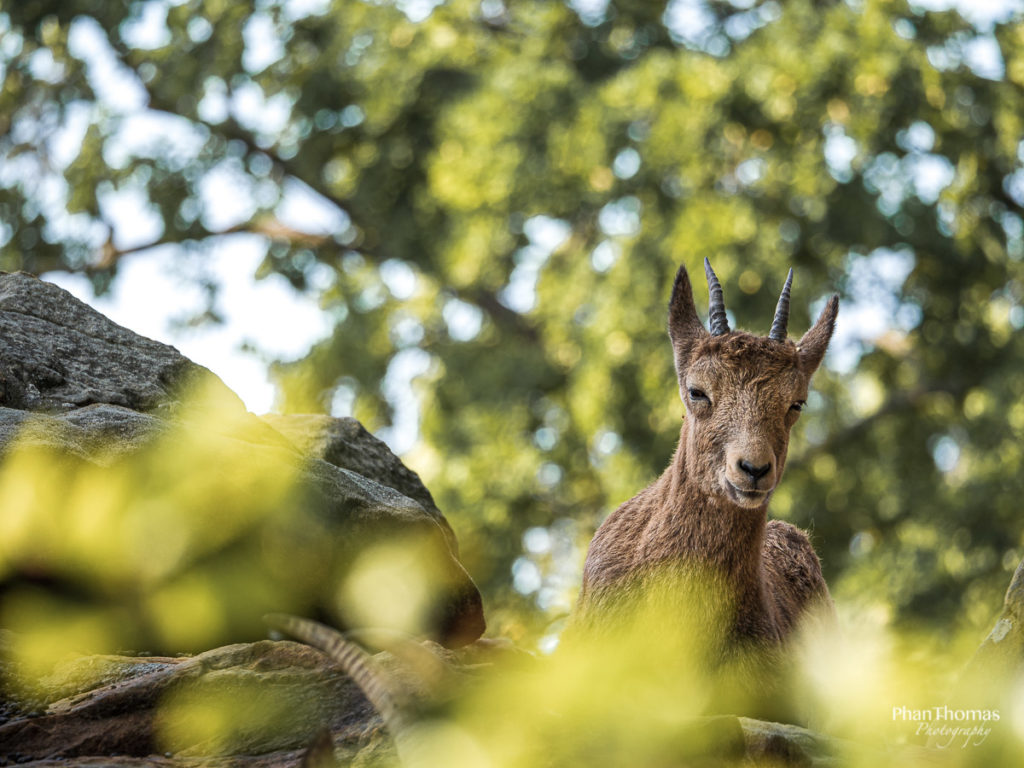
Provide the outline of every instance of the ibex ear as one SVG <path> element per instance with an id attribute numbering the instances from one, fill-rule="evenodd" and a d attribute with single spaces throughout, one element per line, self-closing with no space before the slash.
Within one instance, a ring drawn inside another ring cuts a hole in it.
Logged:
<path id="1" fill-rule="evenodd" d="M 798 346 L 801 368 L 809 375 L 813 374 L 821 363 L 834 330 L 835 322 L 838 310 L 839 296 L 834 294 L 829 300 L 813 327 L 806 332 L 799 342 Z"/>
<path id="2" fill-rule="evenodd" d="M 690 280 L 684 266 L 680 266 L 675 277 L 669 306 L 668 331 L 673 347 L 677 375 L 682 379 L 684 367 L 695 344 L 708 335 L 696 312 Z"/>

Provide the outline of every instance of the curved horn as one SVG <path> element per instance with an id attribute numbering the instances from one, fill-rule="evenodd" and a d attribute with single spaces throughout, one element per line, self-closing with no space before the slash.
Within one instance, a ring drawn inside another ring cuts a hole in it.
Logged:
<path id="1" fill-rule="evenodd" d="M 352 679 L 380 714 L 396 743 L 401 758 L 406 745 L 410 724 L 408 716 L 399 705 L 398 697 L 393 689 L 394 682 L 381 668 L 379 663 L 359 646 L 344 637 L 341 633 L 317 622 L 285 614 L 272 613 L 263 617 L 265 623 L 273 629 L 286 633 L 318 649 L 341 666 L 342 670 Z"/>
<path id="2" fill-rule="evenodd" d="M 715 336 L 724 334 L 730 331 L 725 311 L 722 289 L 707 257 L 704 261 L 705 271 L 709 289 L 709 323 L 711 335 Z"/>
<path id="3" fill-rule="evenodd" d="M 793 270 L 790 268 L 777 305 L 773 321 L 769 335 L 769 338 L 779 341 L 785 341 L 787 337 L 787 328 L 789 315 L 790 295 L 791 287 L 793 276 Z"/>

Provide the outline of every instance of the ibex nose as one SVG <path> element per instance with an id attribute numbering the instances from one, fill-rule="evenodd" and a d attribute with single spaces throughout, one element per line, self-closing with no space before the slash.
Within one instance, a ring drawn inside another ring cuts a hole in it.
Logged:
<path id="1" fill-rule="evenodd" d="M 737 462 L 740 470 L 750 477 L 755 484 L 759 479 L 767 474 L 771 469 L 771 462 L 760 466 L 754 466 L 743 458 Z"/>

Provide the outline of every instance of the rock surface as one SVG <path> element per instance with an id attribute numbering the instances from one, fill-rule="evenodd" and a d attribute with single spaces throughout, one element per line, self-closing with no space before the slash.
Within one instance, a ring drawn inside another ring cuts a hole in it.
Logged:
<path id="1" fill-rule="evenodd" d="M 207 760 L 231 758 L 231 765 L 296 765 L 305 746 L 326 726 L 333 735 L 338 755 L 350 759 L 370 743 L 382 722 L 356 686 L 324 656 L 309 647 L 290 642 L 263 641 L 219 648 L 194 657 L 182 658 L 96 656 L 82 658 L 58 668 L 35 688 L 37 714 L 0 723 L 0 764 L 57 761 L 61 764 L 143 765 L 155 760 L 168 765 L 212 764 Z M 208 725 L 222 715 L 230 716 L 238 727 L 212 740 Z"/>
<path id="2" fill-rule="evenodd" d="M 240 400 L 216 376 L 171 348 L 122 328 L 56 286 L 23 273 L 0 273 L 0 458 L 38 456 L 33 468 L 53 508 L 44 511 L 39 500 L 25 508 L 23 531 L 0 544 L 0 561 L 6 564 L 0 583 L 0 608 L 11 594 L 42 594 L 88 606 L 120 610 L 129 616 L 131 647 L 159 653 L 194 652 L 228 642 L 250 641 L 265 635 L 260 616 L 269 611 L 297 611 L 343 624 L 348 619 L 337 592 L 363 553 L 383 542 L 410 542 L 424 560 L 424 633 L 452 646 L 471 642 L 484 631 L 480 593 L 459 561 L 454 534 L 418 477 L 356 422 L 321 416 L 280 416 L 264 420 L 247 413 Z M 139 615 L 139 605 L 189 581 L 221 608 L 220 626 L 205 633 L 174 627 L 154 628 L 152 619 Z M 104 518 L 108 536 L 98 540 L 109 562 L 135 563 L 119 568 L 93 563 L 92 570 L 112 570 L 89 581 L 65 566 L 81 555 L 65 530 L 78 530 L 81 516 Z M 83 486 L 106 489 L 101 510 L 81 499 Z M 38 490 L 12 470 L 7 485 L 30 484 L 19 498 Z M 136 519 L 149 507 L 152 519 Z"/>
<path id="3" fill-rule="evenodd" d="M 295 414 L 283 415 L 269 414 L 261 417 L 271 426 L 290 439 L 304 454 L 321 459 L 333 465 L 373 479 L 386 486 L 392 488 L 419 503 L 446 531 L 454 551 L 458 554 L 455 536 L 443 515 L 437 507 L 432 496 L 417 474 L 408 469 L 390 450 L 384 443 L 373 436 L 355 418 L 338 418 L 317 414 Z"/>
<path id="4" fill-rule="evenodd" d="M 59 411 L 96 403 L 119 405 L 140 411 L 149 411 L 181 401 L 190 388 L 201 383 L 219 387 L 224 400 L 244 412 L 243 402 L 208 370 L 188 360 L 174 348 L 140 336 L 116 324 L 59 287 L 25 273 L 0 273 L 0 405 L 21 410 Z"/>

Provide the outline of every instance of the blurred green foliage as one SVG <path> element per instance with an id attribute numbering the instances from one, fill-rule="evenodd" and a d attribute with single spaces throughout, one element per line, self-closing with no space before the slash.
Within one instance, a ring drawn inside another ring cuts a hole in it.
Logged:
<path id="1" fill-rule="evenodd" d="M 309 462 L 280 443 L 259 441 L 266 427 L 227 398 L 219 385 L 193 387 L 168 420 L 150 425 L 154 433 L 128 451 L 109 434 L 94 443 L 105 447 L 90 454 L 62 441 L 62 424 L 46 417 L 29 418 L 19 426 L 18 438 L 4 445 L 0 485 L 0 628 L 12 634 L 0 637 L 0 701 L 8 688 L 33 690 L 56 664 L 74 656 L 136 649 L 163 655 L 197 653 L 228 644 L 256 641 L 266 636 L 265 613 L 291 611 L 348 627 L 371 627 L 410 636 L 469 642 L 440 627 L 455 600 L 466 616 L 465 573 L 455 562 L 444 533 L 421 509 L 393 492 L 341 469 L 324 472 L 325 462 Z M 2 665 L 9 660 L 22 670 L 9 682 Z"/>
<path id="2" fill-rule="evenodd" d="M 120 257 L 155 243 L 171 245 L 193 265 L 214 242 L 253 232 L 267 243 L 261 275 L 277 272 L 317 292 L 338 326 L 301 364 L 278 366 L 282 410 L 350 409 L 372 430 L 387 426 L 394 415 L 387 378 L 412 365 L 420 408 L 419 440 L 405 458 L 423 477 L 460 536 L 463 559 L 486 593 L 492 628 L 514 637 L 534 637 L 570 605 L 585 544 L 602 517 L 649 482 L 669 461 L 682 415 L 663 320 L 675 265 L 712 257 L 736 325 L 764 334 L 787 267 L 797 268 L 791 332 L 801 334 L 826 293 L 841 292 L 840 333 L 792 444 L 789 470 L 770 512 L 810 529 L 836 596 L 904 622 L 980 628 L 992 620 L 1010 572 L 1024 553 L 1019 507 L 1022 495 L 1024 256 L 1024 24 L 1016 16 L 987 29 L 903 2 L 805 0 L 687 3 L 461 0 L 433 3 L 173 0 L 18 0 L 0 14 L 0 268 L 84 271 L 101 291 L 116 277 Z M 331 231 L 302 231 L 274 215 L 283 197 L 302 186 L 335 212 Z M 111 222 L 117 195 L 140 196 L 156 224 L 149 242 L 126 243 Z M 229 178 L 239 212 L 232 224 L 210 215 L 209 180 Z"/>

